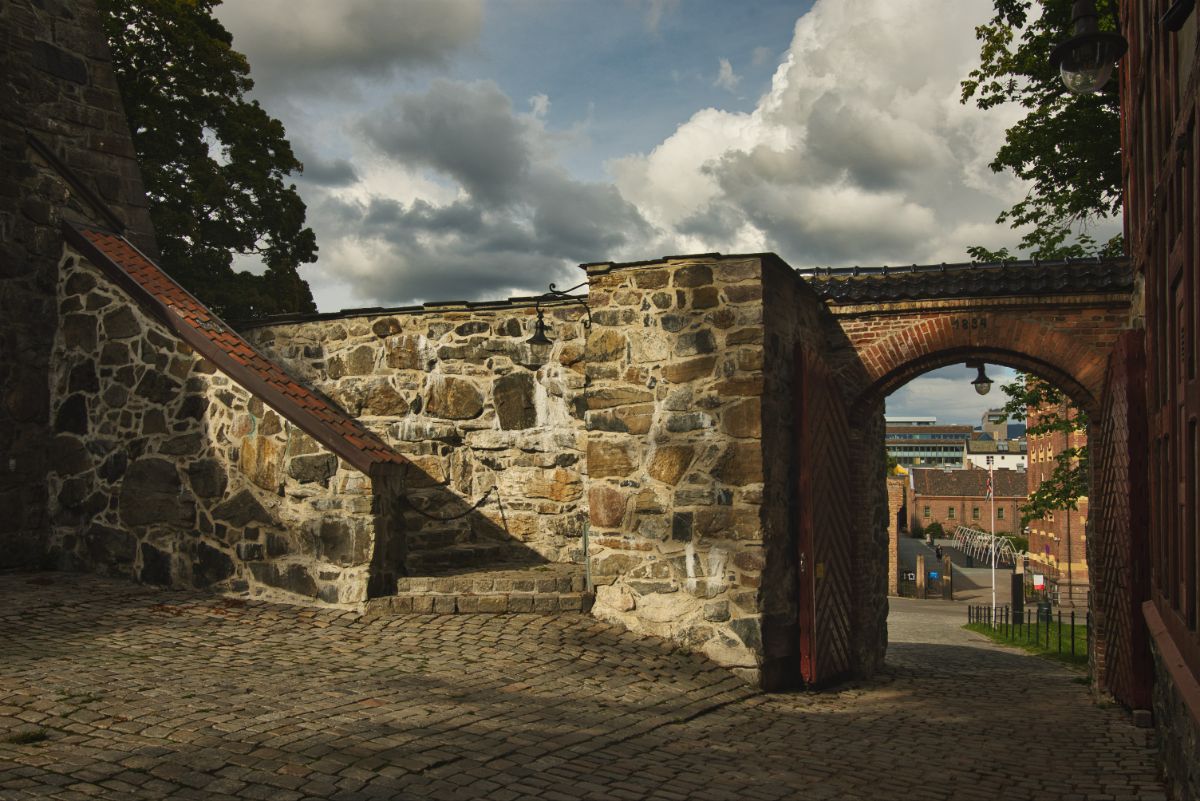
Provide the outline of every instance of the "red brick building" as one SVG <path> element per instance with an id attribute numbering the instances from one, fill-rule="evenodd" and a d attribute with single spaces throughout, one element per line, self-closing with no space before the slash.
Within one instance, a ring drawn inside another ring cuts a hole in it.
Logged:
<path id="1" fill-rule="evenodd" d="M 1141 609 L 1127 610 L 1114 603 L 1101 610 L 1113 631 L 1127 634 L 1135 645 L 1148 634 L 1154 658 L 1153 716 L 1160 735 L 1164 773 L 1177 798 L 1200 799 L 1200 763 L 1195 750 L 1200 737 L 1200 420 L 1200 194 L 1200 53 L 1197 43 L 1200 13 L 1192 3 L 1167 0 L 1126 0 L 1120 3 L 1120 28 L 1129 45 L 1120 70 L 1125 237 L 1127 250 L 1144 288 L 1144 335 L 1117 350 L 1109 369 L 1112 401 L 1105 406 L 1105 447 L 1130 456 L 1129 472 L 1107 477 L 1109 483 L 1127 480 L 1129 510 L 1113 508 L 1131 520 L 1126 542 L 1106 556 L 1124 564 L 1126 583 L 1138 598 L 1151 598 Z M 1143 670 L 1136 650 L 1130 660 L 1104 664 L 1109 686 L 1135 703 L 1147 701 L 1139 692 Z M 1145 414 L 1125 415 L 1124 411 L 1144 402 Z M 1143 616 L 1148 632 L 1135 624 Z M 1149 560 L 1143 559 L 1149 537 Z"/>
<path id="2" fill-rule="evenodd" d="M 1082 496 L 1076 500 L 1077 510 L 1057 510 L 1046 517 L 1029 521 L 1029 551 L 1033 560 L 1048 566 L 1050 574 L 1058 577 L 1060 590 L 1076 585 L 1086 588 L 1088 577 L 1086 550 L 1086 529 L 1088 514 L 1088 497 Z M 1065 449 L 1087 447 L 1087 432 L 1081 429 L 1069 433 L 1057 431 L 1038 435 L 1027 435 L 1028 459 L 1027 477 L 1028 483 L 1027 491 L 1030 495 L 1047 479 L 1051 477 L 1058 464 L 1057 458 Z M 1030 430 L 1039 425 L 1047 414 L 1058 414 L 1064 410 L 1030 408 L 1027 413 L 1027 422 Z M 1074 418 L 1074 413 L 1068 413 L 1069 418 Z"/>
<path id="3" fill-rule="evenodd" d="M 928 468 L 915 468 L 910 471 L 912 482 L 912 500 L 910 508 L 910 530 L 927 527 L 934 522 L 940 523 L 949 536 L 960 524 L 982 531 L 990 530 L 992 505 L 987 496 L 988 471 L 979 470 L 951 470 Z M 995 489 L 995 531 L 1000 534 L 1020 534 L 1020 507 L 1026 500 L 1026 481 L 1024 473 L 1012 470 L 997 470 L 993 472 Z"/>

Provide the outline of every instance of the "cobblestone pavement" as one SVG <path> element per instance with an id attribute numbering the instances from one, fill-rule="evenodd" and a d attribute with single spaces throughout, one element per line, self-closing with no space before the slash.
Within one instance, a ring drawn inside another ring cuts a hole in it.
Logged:
<path id="1" fill-rule="evenodd" d="M 0 575 L 0 799 L 521 799 L 1107 799 L 1163 797 L 1144 738 L 1117 708 L 1092 705 L 1078 673 L 991 645 L 958 628 L 962 616 L 950 605 L 895 605 L 888 677 L 822 694 L 760 695 L 704 659 L 573 613 L 558 617 L 473 615 L 413 616 L 368 620 L 353 614 L 156 590 L 100 578 L 59 574 Z"/>

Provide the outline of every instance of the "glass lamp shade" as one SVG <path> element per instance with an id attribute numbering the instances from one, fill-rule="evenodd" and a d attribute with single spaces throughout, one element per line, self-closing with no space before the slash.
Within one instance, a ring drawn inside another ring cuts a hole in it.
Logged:
<path id="1" fill-rule="evenodd" d="M 1077 36 L 1059 45 L 1051 53 L 1051 62 L 1058 66 L 1063 83 L 1070 92 L 1077 94 L 1086 94 L 1100 91 L 1110 79 L 1116 62 L 1128 48 L 1124 38 L 1117 34 L 1096 31 Z"/>
<path id="2" fill-rule="evenodd" d="M 546 327 L 542 311 L 538 309 L 534 334 L 527 340 L 528 344 L 541 346 L 546 345 L 551 345 L 552 341 L 546 336 Z"/>
<path id="3" fill-rule="evenodd" d="M 993 382 L 986 374 L 984 365 L 980 364 L 977 367 L 978 370 L 976 378 L 971 382 L 977 393 L 981 396 L 985 395 L 989 393 Z"/>

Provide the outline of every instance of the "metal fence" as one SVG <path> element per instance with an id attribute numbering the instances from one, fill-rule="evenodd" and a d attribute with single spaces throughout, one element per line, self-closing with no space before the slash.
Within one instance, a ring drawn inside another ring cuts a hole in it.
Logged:
<path id="1" fill-rule="evenodd" d="M 1062 609 L 1052 610 L 1048 603 L 1039 603 L 1036 609 L 1025 609 L 1023 613 L 1014 613 L 1011 607 L 1007 605 L 994 608 L 986 605 L 972 605 L 968 607 L 968 624 L 980 624 L 990 628 L 1008 641 L 1037 646 L 1044 650 L 1083 660 L 1087 655 L 1087 640 L 1091 625 L 1091 615 L 1089 611 L 1078 617 L 1076 611 L 1071 609 L 1065 617 Z"/>

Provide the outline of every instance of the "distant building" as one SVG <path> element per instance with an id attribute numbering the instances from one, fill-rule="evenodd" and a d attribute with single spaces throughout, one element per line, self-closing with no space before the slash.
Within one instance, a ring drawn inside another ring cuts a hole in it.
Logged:
<path id="1" fill-rule="evenodd" d="M 1029 549 L 1032 559 L 1046 566 L 1049 574 L 1057 578 L 1061 597 L 1067 603 L 1068 597 L 1080 604 L 1085 600 L 1088 583 L 1088 567 L 1086 555 L 1086 528 L 1088 516 L 1088 498 L 1082 495 L 1077 501 L 1077 510 L 1071 511 L 1061 510 L 1051 513 L 1045 518 L 1029 521 Z M 1069 433 L 1055 432 L 1027 437 L 1029 466 L 1027 471 L 1028 491 L 1031 495 L 1054 471 L 1058 463 L 1056 456 L 1068 448 L 1079 448 L 1087 445 L 1086 431 L 1080 430 Z M 1027 421 L 1030 428 L 1035 427 L 1049 410 L 1042 408 L 1029 408 Z"/>
<path id="2" fill-rule="evenodd" d="M 988 469 L 987 460 L 989 456 L 993 458 L 993 468 L 998 469 L 1011 469 L 1022 471 L 1027 470 L 1027 444 L 1025 440 L 1010 440 L 994 441 L 990 439 L 975 438 L 967 441 L 966 466 L 971 469 Z"/>
<path id="3" fill-rule="evenodd" d="M 1008 439 L 1007 421 L 1008 417 L 1003 409 L 989 409 L 983 413 L 981 420 L 981 431 L 994 441 L 1001 442 Z"/>
<path id="4" fill-rule="evenodd" d="M 901 416 L 885 415 L 885 423 L 889 426 L 933 426 L 937 424 L 937 418 L 934 416 Z"/>
<path id="5" fill-rule="evenodd" d="M 987 495 L 988 472 L 978 470 L 954 470 L 917 468 L 910 471 L 911 478 L 912 498 L 910 505 L 910 531 L 938 522 L 949 535 L 957 526 L 964 525 L 983 531 L 990 531 L 992 504 Z M 995 531 L 999 534 L 1020 533 L 1020 506 L 1026 501 L 1026 478 L 1024 473 L 1007 469 L 994 471 L 995 505 Z"/>
<path id="6" fill-rule="evenodd" d="M 903 425 L 890 423 L 886 425 L 885 442 L 888 455 L 892 457 L 903 467 L 933 467 L 962 469 L 966 462 L 967 443 L 972 437 L 972 427 L 968 425 L 937 425 L 927 424 Z"/>

